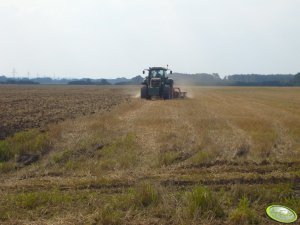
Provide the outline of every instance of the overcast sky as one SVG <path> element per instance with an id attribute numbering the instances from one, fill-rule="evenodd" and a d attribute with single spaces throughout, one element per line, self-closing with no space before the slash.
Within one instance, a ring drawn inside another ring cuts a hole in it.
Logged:
<path id="1" fill-rule="evenodd" d="M 129 77 L 140 74 L 143 69 L 149 66 L 165 66 L 169 64 L 173 71 L 192 73 L 218 73 L 223 76 L 236 73 L 296 73 L 300 71 L 300 0 L 295 0 L 0 0 L 0 74 L 11 76 L 14 67 L 18 76 L 26 76 L 29 71 L 31 77 L 41 76 L 72 77 L 102 77 L 107 78 L 124 76 Z"/>

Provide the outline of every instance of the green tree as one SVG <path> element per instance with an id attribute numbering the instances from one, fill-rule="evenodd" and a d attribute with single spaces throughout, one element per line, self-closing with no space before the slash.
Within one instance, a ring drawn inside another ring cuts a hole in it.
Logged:
<path id="1" fill-rule="evenodd" d="M 294 76 L 294 84 L 296 85 L 300 85 L 300 72 L 298 73 Z"/>

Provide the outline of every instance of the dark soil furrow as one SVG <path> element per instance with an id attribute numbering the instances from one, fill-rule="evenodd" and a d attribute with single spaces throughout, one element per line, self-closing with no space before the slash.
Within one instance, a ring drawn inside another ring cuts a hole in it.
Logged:
<path id="1" fill-rule="evenodd" d="M 228 179 L 210 180 L 195 181 L 181 180 L 169 180 L 161 181 L 162 186 L 186 186 L 205 185 L 209 186 L 212 185 L 223 185 L 244 184 L 250 184 L 248 185 L 255 184 L 276 184 L 283 183 L 296 184 L 300 181 L 300 177 L 286 178 L 288 177 L 277 177 L 265 178 L 260 177 L 256 178 L 249 179 L 241 178 Z"/>

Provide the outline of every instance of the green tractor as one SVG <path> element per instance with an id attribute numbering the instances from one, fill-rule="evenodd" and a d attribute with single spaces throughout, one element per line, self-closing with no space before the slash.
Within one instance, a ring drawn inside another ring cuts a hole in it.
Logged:
<path id="1" fill-rule="evenodd" d="M 186 92 L 182 92 L 179 87 L 173 87 L 174 83 L 173 79 L 167 77 L 167 73 L 169 70 L 172 75 L 172 71 L 166 68 L 162 67 L 149 67 L 149 69 L 144 70 L 143 73 L 144 75 L 146 70 L 147 72 L 148 70 L 148 75 L 142 83 L 143 87 L 141 89 L 141 98 L 144 99 L 161 98 L 167 100 L 165 99 L 181 98 L 185 98 L 186 96 Z"/>

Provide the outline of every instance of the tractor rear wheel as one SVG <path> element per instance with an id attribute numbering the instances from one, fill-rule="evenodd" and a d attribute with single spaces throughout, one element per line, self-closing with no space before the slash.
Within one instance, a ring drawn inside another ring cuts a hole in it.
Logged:
<path id="1" fill-rule="evenodd" d="M 146 85 L 144 85 L 141 89 L 141 98 L 143 99 L 147 99 L 148 97 L 147 91 L 148 89 Z"/>
<path id="2" fill-rule="evenodd" d="M 169 99 L 171 98 L 171 91 L 170 93 L 171 88 L 169 86 L 165 86 L 163 90 L 163 99 L 166 99 L 164 100 Z"/>

